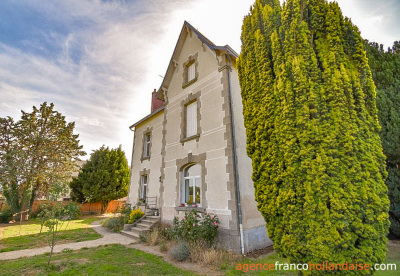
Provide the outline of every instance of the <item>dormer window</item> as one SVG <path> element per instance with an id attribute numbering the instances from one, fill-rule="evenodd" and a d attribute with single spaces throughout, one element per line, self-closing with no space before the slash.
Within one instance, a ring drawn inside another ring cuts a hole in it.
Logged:
<path id="1" fill-rule="evenodd" d="M 193 81 L 191 80 L 195 79 L 195 63 L 193 62 L 190 66 L 189 64 L 188 71 L 188 82 Z"/>
<path id="2" fill-rule="evenodd" d="M 199 75 L 198 68 L 198 53 L 197 53 L 193 55 L 190 55 L 188 59 L 183 65 L 183 79 L 182 88 L 185 88 L 197 81 Z"/>

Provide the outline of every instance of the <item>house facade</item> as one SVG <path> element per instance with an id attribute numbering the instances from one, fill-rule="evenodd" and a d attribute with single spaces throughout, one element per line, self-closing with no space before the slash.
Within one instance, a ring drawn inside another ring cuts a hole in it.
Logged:
<path id="1" fill-rule="evenodd" d="M 171 223 L 175 216 L 181 217 L 193 208 L 210 213 L 217 214 L 220 220 L 219 235 L 219 244 L 228 249 L 244 253 L 273 244 L 267 236 L 264 219 L 258 210 L 254 195 L 254 189 L 251 177 L 252 171 L 251 159 L 246 155 L 246 134 L 244 126 L 241 95 L 236 65 L 237 54 L 228 46 L 216 46 L 186 21 L 183 26 L 163 81 L 159 90 L 152 93 L 152 109 L 150 114 L 131 126 L 134 135 L 129 196 L 128 202 L 135 205 L 147 197 L 156 197 L 162 221 Z"/>

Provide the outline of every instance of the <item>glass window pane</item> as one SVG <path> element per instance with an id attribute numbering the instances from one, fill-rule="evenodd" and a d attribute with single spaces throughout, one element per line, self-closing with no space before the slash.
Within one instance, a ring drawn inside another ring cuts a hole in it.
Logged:
<path id="1" fill-rule="evenodd" d="M 147 186 L 147 175 L 143 175 L 141 178 L 141 185 L 140 194 L 140 198 L 144 199 L 146 198 Z"/>
<path id="2" fill-rule="evenodd" d="M 200 203 L 201 193 L 201 179 L 199 178 L 195 178 L 195 195 L 196 203 Z"/>
<path id="3" fill-rule="evenodd" d="M 195 203 L 200 204 L 201 202 L 201 166 L 200 164 L 196 164 L 185 168 L 183 174 L 184 174 L 183 185 L 184 185 L 183 190 L 183 199 L 185 203 L 190 204 Z"/>
<path id="4" fill-rule="evenodd" d="M 190 204 L 194 203 L 193 190 L 194 192 L 194 182 L 192 178 L 185 180 L 186 188 L 186 203 Z"/>
<path id="5" fill-rule="evenodd" d="M 201 165 L 197 164 L 195 165 L 194 165 L 188 168 L 188 175 L 186 176 L 197 176 L 197 177 L 201 176 Z"/>
<path id="6" fill-rule="evenodd" d="M 149 157 L 150 153 L 150 134 L 146 134 L 145 136 L 144 143 L 143 156 L 145 157 Z"/>
<path id="7" fill-rule="evenodd" d="M 190 181 L 189 179 L 185 179 L 185 202 L 186 204 L 189 200 L 189 181 Z"/>

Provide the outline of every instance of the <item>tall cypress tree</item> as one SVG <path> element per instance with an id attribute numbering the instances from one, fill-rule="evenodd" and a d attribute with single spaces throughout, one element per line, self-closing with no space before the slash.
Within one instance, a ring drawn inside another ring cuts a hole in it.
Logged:
<path id="1" fill-rule="evenodd" d="M 375 83 L 377 88 L 377 102 L 380 125 L 382 126 L 380 133 L 384 152 L 387 157 L 386 161 L 388 173 L 388 177 L 386 181 L 389 190 L 390 208 L 389 214 L 391 223 L 390 232 L 390 237 L 400 238 L 400 49 L 398 40 L 394 43 L 392 48 L 389 48 L 387 52 L 383 49 L 383 45 L 379 45 L 376 43 L 369 43 L 366 41 L 367 54 L 373 77 Z"/>
<path id="2" fill-rule="evenodd" d="M 353 262 L 378 263 L 385 259 L 389 202 L 384 181 L 386 177 L 385 158 L 382 151 L 377 114 L 375 88 L 359 31 L 348 19 L 343 17 L 337 3 L 329 3 L 325 0 L 287 0 L 281 8 L 278 0 L 257 0 L 244 20 L 242 30 L 242 49 L 238 62 L 238 69 L 243 101 L 248 153 L 253 162 L 253 178 L 258 208 L 265 218 L 269 237 L 273 240 L 275 249 L 292 263 L 308 262 L 321 263 L 325 261 L 335 263 Z"/>

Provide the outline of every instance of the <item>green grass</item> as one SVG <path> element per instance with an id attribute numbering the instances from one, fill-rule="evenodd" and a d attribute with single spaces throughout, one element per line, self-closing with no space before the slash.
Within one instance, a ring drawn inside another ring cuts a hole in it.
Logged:
<path id="1" fill-rule="evenodd" d="M 100 247 L 70 252 L 64 252 L 53 255 L 50 267 L 47 267 L 48 256 L 42 255 L 14 260 L 6 261 L 0 263 L 0 274 L 6 271 L 6 275 L 97 275 L 192 275 L 197 275 L 189 271 L 182 270 L 166 262 L 160 257 L 156 256 L 131 248 L 126 247 L 122 245 L 109 245 Z"/>
<path id="2" fill-rule="evenodd" d="M 227 271 L 226 270 L 226 275 L 244 275 L 242 274 L 251 275 L 299 275 L 293 271 L 284 271 L 282 265 L 281 270 L 268 271 L 260 270 L 250 270 L 250 264 L 275 264 L 277 261 L 281 264 L 286 262 L 285 258 L 280 258 L 277 253 L 273 253 L 262 258 L 254 259 L 244 258 L 240 263 L 242 267 L 237 267 L 237 263 L 233 266 Z M 394 245 L 389 243 L 388 250 L 386 260 L 382 263 L 387 264 L 396 264 L 397 270 L 393 271 L 385 270 L 387 271 L 378 271 L 373 275 L 382 276 L 396 276 L 400 275 L 400 244 Z M 247 270 L 246 274 L 243 270 L 243 264 L 248 265 Z M 236 268 L 241 268 L 241 271 Z"/>
<path id="3" fill-rule="evenodd" d="M 17 250 L 33 248 L 48 246 L 47 235 L 48 228 L 44 226 L 41 234 L 40 231 L 40 221 L 35 219 L 30 219 L 30 220 L 22 224 L 21 235 L 19 232 L 19 224 L 11 225 L 6 227 L 1 240 L 0 241 L 0 252 L 14 251 Z M 59 232 L 59 240 L 58 244 L 98 239 L 102 236 L 89 227 L 92 222 L 100 219 L 96 217 L 89 217 L 70 221 L 65 231 Z M 66 224 L 65 222 L 63 229 L 65 228 Z"/>
<path id="4" fill-rule="evenodd" d="M 388 249 L 387 255 L 386 259 L 384 263 L 387 264 L 396 264 L 397 270 L 395 271 L 379 271 L 375 274 L 373 275 L 382 276 L 396 276 L 400 275 L 400 244 L 394 245 L 389 244 Z"/>

